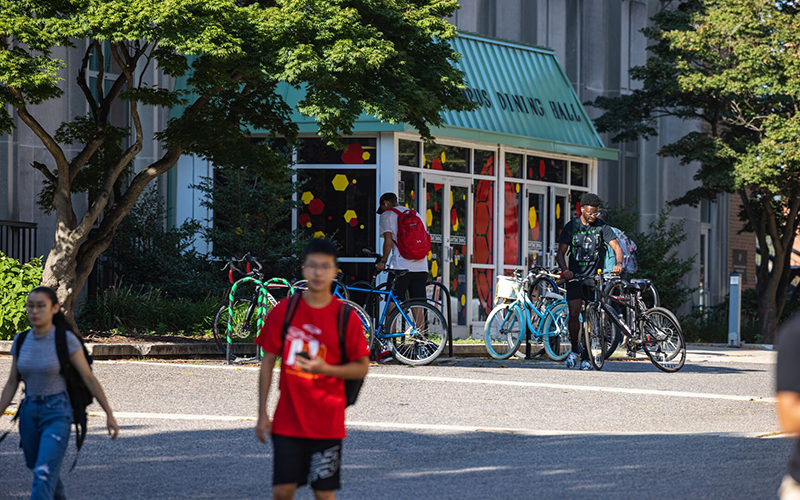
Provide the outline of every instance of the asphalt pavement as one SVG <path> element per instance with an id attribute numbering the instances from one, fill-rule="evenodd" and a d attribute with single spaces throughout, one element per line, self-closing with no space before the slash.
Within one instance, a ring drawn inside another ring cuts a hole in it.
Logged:
<path id="1" fill-rule="evenodd" d="M 602 372 L 567 371 L 558 364 L 538 361 L 456 360 L 427 367 L 373 366 L 358 403 L 348 411 L 348 438 L 345 443 L 342 498 L 374 499 L 465 498 L 571 498 L 674 499 L 714 498 L 735 499 L 774 498 L 794 442 L 774 435 L 778 429 L 774 411 L 774 352 L 695 349 L 681 373 L 662 374 L 646 361 L 611 361 Z M 102 416 L 90 417 L 90 431 L 75 472 L 63 472 L 69 497 L 82 499 L 173 498 L 269 498 L 272 449 L 257 442 L 253 434 L 257 380 L 256 367 L 228 367 L 216 362 L 158 362 L 146 361 L 95 362 L 95 370 L 105 387 L 123 430 L 116 443 L 105 437 Z M 26 498 L 32 475 L 25 467 L 15 430 L 0 446 L 0 498 Z M 0 376 L 4 380 L 11 358 L 0 358 Z M 0 433 L 12 428 L 9 416 L 0 419 Z M 66 460 L 70 463 L 75 451 L 72 443 Z M 307 488 L 297 498 L 312 498 Z"/>

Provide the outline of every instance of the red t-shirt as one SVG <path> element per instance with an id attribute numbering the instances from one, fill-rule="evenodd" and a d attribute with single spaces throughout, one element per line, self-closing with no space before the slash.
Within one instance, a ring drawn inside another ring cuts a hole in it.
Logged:
<path id="1" fill-rule="evenodd" d="M 337 331 L 340 302 L 335 296 L 329 305 L 319 309 L 313 308 L 301 298 L 281 350 L 281 332 L 289 300 L 283 300 L 268 315 L 264 326 L 256 341 L 265 351 L 282 356 L 280 375 L 280 395 L 273 421 L 272 433 L 283 436 L 313 439 L 345 439 L 345 416 L 346 400 L 343 379 L 304 372 L 295 364 L 295 355 L 305 350 L 311 357 L 324 356 L 328 364 L 341 365 L 340 339 Z M 348 361 L 354 361 L 370 354 L 361 321 L 352 310 L 346 333 L 346 348 Z"/>

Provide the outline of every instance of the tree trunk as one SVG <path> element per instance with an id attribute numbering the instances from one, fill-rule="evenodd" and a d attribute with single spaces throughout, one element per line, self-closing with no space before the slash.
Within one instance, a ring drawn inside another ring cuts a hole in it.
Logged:
<path id="1" fill-rule="evenodd" d="M 770 344 L 776 343 L 777 335 L 777 330 L 779 326 L 779 317 L 776 305 L 774 300 L 763 299 L 758 302 L 758 331 L 761 338 L 761 343 Z"/>

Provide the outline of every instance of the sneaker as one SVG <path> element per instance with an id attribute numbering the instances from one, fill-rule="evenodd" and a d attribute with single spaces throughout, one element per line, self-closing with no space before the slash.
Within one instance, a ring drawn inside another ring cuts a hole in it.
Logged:
<path id="1" fill-rule="evenodd" d="M 568 369 L 572 369 L 576 367 L 577 366 L 580 359 L 579 355 L 577 353 L 571 352 L 566 359 L 564 363 L 565 367 Z"/>
<path id="2" fill-rule="evenodd" d="M 586 370 L 593 370 L 594 368 L 590 362 L 591 361 L 585 360 L 583 360 L 580 365 L 580 369 L 585 371 Z"/>
<path id="3" fill-rule="evenodd" d="M 376 361 L 379 364 L 385 364 L 393 361 L 393 357 L 391 351 L 392 350 L 387 349 L 381 351 Z"/>

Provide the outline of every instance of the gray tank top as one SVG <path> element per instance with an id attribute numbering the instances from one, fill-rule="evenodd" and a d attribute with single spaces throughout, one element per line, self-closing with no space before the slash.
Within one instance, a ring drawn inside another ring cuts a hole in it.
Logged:
<path id="1" fill-rule="evenodd" d="M 48 396 L 66 391 L 66 383 L 60 372 L 60 365 L 57 354 L 55 340 L 56 329 L 54 325 L 44 336 L 38 337 L 30 329 L 27 335 L 20 353 L 17 353 L 17 345 L 19 334 L 15 337 L 12 345 L 11 354 L 16 357 L 17 368 L 25 383 L 25 393 L 29 396 Z M 67 330 L 67 347 L 70 355 L 82 349 L 80 341 L 73 332 Z"/>

